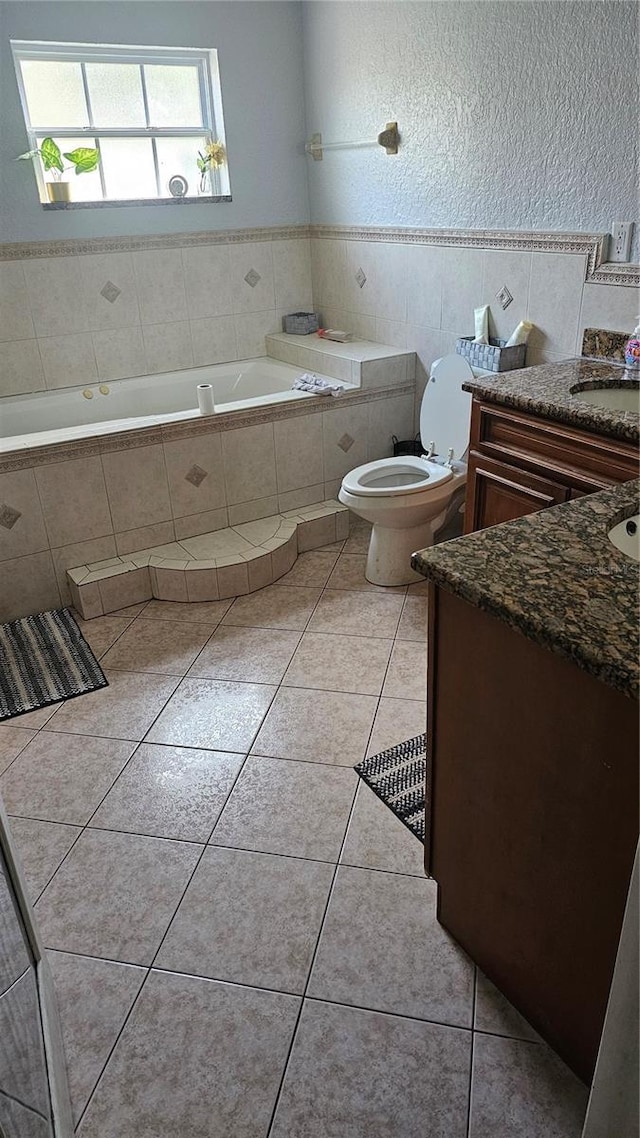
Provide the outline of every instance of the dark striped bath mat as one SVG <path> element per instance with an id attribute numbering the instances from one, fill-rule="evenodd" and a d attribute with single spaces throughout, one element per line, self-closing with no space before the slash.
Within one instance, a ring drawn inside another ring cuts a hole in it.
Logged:
<path id="1" fill-rule="evenodd" d="M 16 620 L 0 625 L 0 721 L 106 686 L 107 681 L 97 661 L 67 608 L 45 612 Z"/>
<path id="2" fill-rule="evenodd" d="M 427 767 L 426 735 L 422 734 L 363 760 L 355 766 L 355 771 L 390 809 L 422 843 L 425 838 L 425 791 Z"/>

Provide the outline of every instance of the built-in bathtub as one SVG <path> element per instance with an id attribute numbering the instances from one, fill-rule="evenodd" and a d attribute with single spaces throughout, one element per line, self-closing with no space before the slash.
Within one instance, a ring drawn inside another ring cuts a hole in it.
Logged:
<path id="1" fill-rule="evenodd" d="M 366 344 L 346 346 L 345 360 L 316 350 L 310 359 L 283 361 L 268 356 L 245 361 L 15 397 L 0 399 L 0 621 L 71 603 L 67 569 L 90 566 L 261 519 L 290 514 L 335 499 L 344 473 L 357 464 L 392 453 L 392 436 L 411 437 L 414 432 L 414 356 Z M 292 390 L 294 379 L 308 369 L 343 387 L 340 397 L 318 396 Z M 212 383 L 216 412 L 202 416 L 197 408 L 197 384 Z M 134 603 L 123 588 L 121 604 Z M 313 525 L 319 531 L 325 522 L 314 519 Z M 320 544 L 335 540 L 327 533 Z M 311 357 L 308 344 L 299 350 Z"/>
<path id="2" fill-rule="evenodd" d="M 42 446 L 201 418 L 196 390 L 199 384 L 212 384 L 216 413 L 225 413 L 310 398 L 309 393 L 292 389 L 294 381 L 301 373 L 301 369 L 268 357 L 252 359 L 114 381 L 109 383 L 93 382 L 85 388 L 75 387 L 3 399 L 0 403 L 0 453 Z M 355 386 L 332 379 L 331 383 L 353 391 Z"/>

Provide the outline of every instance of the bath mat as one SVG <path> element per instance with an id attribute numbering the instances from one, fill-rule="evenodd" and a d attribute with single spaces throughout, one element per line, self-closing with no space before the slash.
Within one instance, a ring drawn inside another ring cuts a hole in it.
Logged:
<path id="1" fill-rule="evenodd" d="M 50 611 L 0 624 L 0 721 L 107 686 L 107 681 L 96 659 L 67 608 Z"/>
<path id="2" fill-rule="evenodd" d="M 422 734 L 363 760 L 354 767 L 356 772 L 388 807 L 422 843 L 425 838 L 425 789 L 427 769 L 426 735 Z"/>

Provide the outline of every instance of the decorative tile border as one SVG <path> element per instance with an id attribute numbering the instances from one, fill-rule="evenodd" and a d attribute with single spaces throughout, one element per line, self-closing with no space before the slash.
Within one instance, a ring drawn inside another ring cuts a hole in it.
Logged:
<path id="1" fill-rule="evenodd" d="M 15 260 L 166 248 L 190 247 L 205 244 L 232 244 L 309 238 L 411 244 L 437 245 L 539 252 L 584 254 L 587 259 L 586 281 L 613 285 L 640 286 L 640 264 L 617 264 L 603 261 L 609 236 L 604 233 L 586 233 L 506 230 L 440 229 L 420 228 L 312 225 L 296 225 L 155 235 L 73 239 L 44 242 L 27 242 L 0 245 L 0 260 Z"/>
<path id="2" fill-rule="evenodd" d="M 7 452 L 0 455 L 0 473 L 7 472 L 111 452 L 133 449 L 162 442 L 214 433 L 322 412 L 347 404 L 360 404 L 414 394 L 415 386 L 413 381 L 406 384 L 385 388 L 377 388 L 367 391 L 355 390 L 340 396 L 339 401 L 326 396 L 321 396 L 229 412 L 222 412 L 185 421 L 125 430 L 114 433 Z"/>

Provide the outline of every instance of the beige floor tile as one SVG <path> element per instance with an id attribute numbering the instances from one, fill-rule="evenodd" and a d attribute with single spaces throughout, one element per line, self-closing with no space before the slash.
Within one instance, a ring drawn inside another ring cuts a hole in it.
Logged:
<path id="1" fill-rule="evenodd" d="M 391 587 L 379 586 L 368 581 L 364 573 L 367 555 L 343 553 L 338 559 L 327 584 L 330 589 L 339 589 L 372 592 L 390 592 L 404 595 L 406 591 L 406 586 Z"/>
<path id="2" fill-rule="evenodd" d="M 265 1138 L 299 1009 L 299 999 L 288 995 L 239 987 L 196 978 L 152 972 L 138 999 L 80 1127 L 78 1138 L 150 1138 L 153 1134 L 176 1138 L 260 1138 Z"/>
<path id="3" fill-rule="evenodd" d="M 202 850 L 198 845 L 106 831 L 86 829 L 37 903 L 36 913 L 45 947 L 136 964 L 150 964 Z"/>
<path id="4" fill-rule="evenodd" d="M 209 642 L 200 654 L 189 673 L 189 677 L 197 677 L 279 684 L 300 639 L 300 632 L 237 626 L 222 626 L 217 629 Z"/>
<path id="5" fill-rule="evenodd" d="M 137 741 L 141 740 L 179 683 L 179 678 L 148 674 L 113 671 L 107 674 L 109 686 L 60 705 L 47 729 L 54 731 L 92 735 Z"/>
<path id="6" fill-rule="evenodd" d="M 397 634 L 398 640 L 415 641 L 427 641 L 427 631 L 428 601 L 426 596 L 407 596 L 398 628 Z"/>
<path id="7" fill-rule="evenodd" d="M 185 674 L 212 633 L 214 626 L 180 621 L 147 620 L 140 616 L 131 628 L 122 634 L 115 645 L 107 652 L 102 662 L 104 667 L 122 670 L 181 676 Z"/>
<path id="8" fill-rule="evenodd" d="M 270 1138 L 425 1138 L 466 1138 L 471 1033 L 434 1024 L 313 1001 L 305 1001 Z"/>
<path id="9" fill-rule="evenodd" d="M 164 601 L 154 599 L 146 606 L 144 615 L 145 619 L 159 619 L 177 621 L 183 620 L 194 623 L 217 625 L 232 604 L 232 600 L 184 603 Z"/>
<path id="10" fill-rule="evenodd" d="M 393 648 L 382 694 L 387 697 L 426 701 L 427 695 L 427 645 L 416 641 L 396 641 Z"/>
<path id="11" fill-rule="evenodd" d="M 17 847 L 20 861 L 24 871 L 27 887 L 32 903 L 36 901 L 42 891 L 49 882 L 81 831 L 80 827 L 43 821 L 10 817 L 10 831 Z"/>
<path id="12" fill-rule="evenodd" d="M 335 862 L 339 853 L 356 787 L 356 774 L 347 769 L 249 755 L 210 840 L 211 844 Z"/>
<path id="13" fill-rule="evenodd" d="M 241 755 L 143 743 L 104 800 L 91 820 L 91 826 L 188 841 L 206 842 L 227 798 L 242 763 Z"/>
<path id="14" fill-rule="evenodd" d="M 304 990 L 334 871 L 328 863 L 229 849 L 210 847 L 202 858 L 154 963 L 160 968 L 299 994 Z"/>
<path id="15" fill-rule="evenodd" d="M 36 731 L 25 728 L 14 727 L 11 723 L 2 723 L 0 727 L 0 774 L 8 767 L 21 752 L 35 735 Z"/>
<path id="16" fill-rule="evenodd" d="M 364 593 L 348 590 L 327 590 L 323 594 L 308 627 L 309 631 L 333 634 L 390 638 L 394 637 L 402 609 L 403 597 L 385 593 Z"/>
<path id="17" fill-rule="evenodd" d="M 272 585 L 247 596 L 237 598 L 224 619 L 224 624 L 274 628 L 300 631 L 304 629 L 320 596 L 320 588 L 296 588 Z"/>
<path id="18" fill-rule="evenodd" d="M 43 1117 L 24 1106 L 16 1100 L 12 1099 L 0 1092 L 0 1124 L 3 1128 L 3 1132 L 10 1134 L 15 1134 L 29 1138 L 50 1138 L 51 1134 L 50 1125 Z M 35 339 L 27 342 L 35 345 Z"/>
<path id="19" fill-rule="evenodd" d="M 324 690 L 350 692 L 359 694 L 380 695 L 393 641 L 370 637 L 340 636 L 308 632 L 304 634 L 283 680 L 283 685 Z"/>
<path id="20" fill-rule="evenodd" d="M 338 557 L 338 551 L 325 550 L 305 552 L 299 555 L 297 561 L 289 572 L 279 579 L 278 584 L 288 586 L 324 587 L 333 569 Z"/>
<path id="21" fill-rule="evenodd" d="M 43 727 L 54 714 L 61 705 L 61 703 L 56 703 L 38 709 L 33 711 L 24 713 L 12 718 L 11 725 L 22 728 L 37 730 Z"/>
<path id="22" fill-rule="evenodd" d="M 426 732 L 426 703 L 419 701 L 394 699 L 383 697 L 379 703 L 367 751 L 368 757 Z"/>
<path id="23" fill-rule="evenodd" d="M 475 1034 L 469 1138 L 543 1138 L 581 1138 L 588 1093 L 587 1089 L 546 1045 L 478 1033 Z"/>
<path id="24" fill-rule="evenodd" d="M 344 845 L 340 859 L 341 863 L 359 867 L 424 877 L 424 846 L 377 796 L 368 786 L 360 782 Z"/>
<path id="25" fill-rule="evenodd" d="M 519 1039 L 540 1042 L 540 1036 L 486 976 L 478 968 L 476 983 L 475 1019 L 474 1024 L 476 1030 L 487 1033 Z"/>
<path id="26" fill-rule="evenodd" d="M 119 614 L 97 617 L 86 621 L 77 615 L 73 616 L 83 636 L 99 660 L 118 638 L 133 622 L 136 616 L 123 616 Z"/>
<path id="27" fill-rule="evenodd" d="M 425 579 L 420 581 L 416 581 L 410 584 L 407 589 L 407 596 L 428 596 L 429 588 L 429 581 Z"/>
<path id="28" fill-rule="evenodd" d="M 344 551 L 345 540 L 338 540 L 338 541 L 329 543 L 325 545 L 320 546 L 312 552 L 334 552 L 338 554 Z"/>
<path id="29" fill-rule="evenodd" d="M 348 554 L 366 554 L 368 551 L 371 533 L 372 528 L 370 524 L 360 522 L 352 517 L 352 523 L 350 532 L 343 549 L 343 553 Z"/>
<path id="30" fill-rule="evenodd" d="M 247 753 L 276 691 L 275 687 L 269 685 L 200 679 L 185 679 L 180 685 L 148 735 L 147 742 Z"/>
<path id="31" fill-rule="evenodd" d="M 78 1121 L 145 977 L 145 970 L 139 967 L 52 951 L 46 954 L 53 974 L 57 1003 L 60 1016 L 74 1123 Z"/>
<path id="32" fill-rule="evenodd" d="M 323 692 L 281 687 L 252 747 L 252 753 L 268 756 L 319 762 L 351 767 L 363 757 L 376 707 L 376 697 L 333 692 Z"/>
<path id="33" fill-rule="evenodd" d="M 346 867 L 339 867 L 307 993 L 313 997 L 465 1027 L 471 1026 L 475 966 L 437 921 L 435 912 L 436 886 L 432 880 Z"/>
<path id="34" fill-rule="evenodd" d="M 136 744 L 119 740 L 88 736 L 64 735 L 42 730 L 0 779 L 0 793 L 9 814 L 49 821 L 84 825 L 109 789 L 133 752 Z"/>

